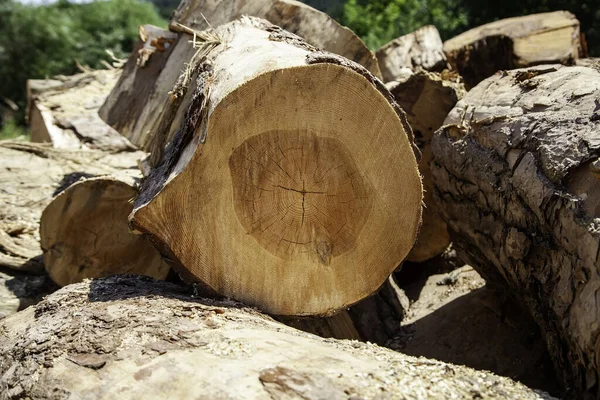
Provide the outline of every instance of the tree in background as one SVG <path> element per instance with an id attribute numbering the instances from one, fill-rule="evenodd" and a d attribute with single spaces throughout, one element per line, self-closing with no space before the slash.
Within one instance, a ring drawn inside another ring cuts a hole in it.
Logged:
<path id="1" fill-rule="evenodd" d="M 27 79 L 44 78 L 60 74 L 72 74 L 77 72 L 76 60 L 83 65 L 87 65 L 93 68 L 102 68 L 101 60 L 109 60 L 106 49 L 112 50 L 117 57 L 127 57 L 137 39 L 139 25 L 147 23 L 164 26 L 165 22 L 158 14 L 152 4 L 133 0 L 119 0 L 97 1 L 85 4 L 76 4 L 63 0 L 53 4 L 44 6 L 23 5 L 12 0 L 0 0 L 0 76 L 2 80 L 0 87 L 0 98 L 8 98 L 17 103 L 21 111 L 19 116 L 22 120 L 25 103 L 25 87 Z"/>
<path id="2" fill-rule="evenodd" d="M 508 0 L 495 2 L 478 0 L 348 0 L 345 4 L 341 15 L 335 17 L 362 37 L 370 48 L 376 49 L 394 38 L 410 32 L 424 25 L 431 24 L 436 25 L 444 41 L 474 27 L 499 19 L 536 13 L 560 10 L 566 10 L 575 14 L 581 23 L 582 31 L 586 36 L 590 55 L 600 55 L 600 0 Z"/>

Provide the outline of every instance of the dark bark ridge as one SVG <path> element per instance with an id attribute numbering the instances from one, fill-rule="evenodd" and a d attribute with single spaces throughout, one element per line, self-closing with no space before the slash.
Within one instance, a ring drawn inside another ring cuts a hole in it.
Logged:
<path id="1" fill-rule="evenodd" d="M 457 251 L 490 282 L 503 287 L 525 304 L 546 335 L 547 345 L 566 388 L 573 393 L 595 398 L 600 392 L 599 361 L 596 357 L 600 348 L 600 310 L 595 299 L 600 288 L 598 254 L 600 250 L 600 222 L 597 218 L 598 184 L 594 174 L 600 151 L 599 103 L 600 77 L 598 71 L 582 67 L 542 66 L 496 74 L 473 89 L 448 116 L 445 126 L 436 133 L 432 142 L 434 157 L 431 168 L 439 200 Z"/>

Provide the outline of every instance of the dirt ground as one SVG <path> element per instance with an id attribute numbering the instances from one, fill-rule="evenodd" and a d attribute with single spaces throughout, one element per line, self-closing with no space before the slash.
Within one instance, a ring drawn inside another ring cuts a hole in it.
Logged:
<path id="1" fill-rule="evenodd" d="M 472 267 L 461 263 L 452 251 L 442 256 L 421 264 L 407 263 L 395 278 L 411 302 L 408 312 L 402 324 L 401 334 L 387 343 L 388 347 L 409 355 L 416 355 L 493 372 L 519 381 L 533 388 L 544 390 L 554 395 L 560 395 L 561 390 L 539 329 L 528 314 L 502 293 L 486 285 L 486 283 Z"/>

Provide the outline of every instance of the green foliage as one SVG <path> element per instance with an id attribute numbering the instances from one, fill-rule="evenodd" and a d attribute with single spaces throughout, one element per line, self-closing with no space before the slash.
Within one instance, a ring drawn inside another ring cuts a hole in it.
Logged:
<path id="1" fill-rule="evenodd" d="M 376 49 L 394 38 L 413 31 L 424 25 L 431 24 L 435 25 L 441 33 L 453 32 L 467 25 L 467 13 L 453 5 L 457 1 L 447 0 L 380 0 L 376 1 L 356 0 L 349 0 L 345 5 L 341 22 L 354 30 L 365 42 L 370 48 Z"/>
<path id="2" fill-rule="evenodd" d="M 444 41 L 474 27 L 499 19 L 536 13 L 560 10 L 566 10 L 575 14 L 581 23 L 581 28 L 587 39 L 590 55 L 600 57 L 600 0 L 508 0 L 495 2 L 478 0 L 347 0 L 340 22 L 349 27 L 362 37 L 370 48 L 376 49 L 394 38 L 411 32 L 424 25 L 431 24 L 436 25 Z"/>
<path id="3" fill-rule="evenodd" d="M 17 124 L 13 119 L 9 119 L 0 129 L 0 140 L 15 139 L 21 137 L 29 139 L 30 134 L 29 129 L 23 126 Z"/>
<path id="4" fill-rule="evenodd" d="M 102 67 L 101 60 L 110 60 L 104 49 L 111 49 L 117 57 L 126 57 L 131 50 L 137 38 L 139 25 L 148 23 L 158 25 L 166 25 L 151 4 L 130 0 L 119 0 L 97 1 L 85 4 L 72 4 L 65 0 L 46 6 L 23 5 L 12 0 L 0 0 L 0 76 L 2 80 L 0 87 L 0 97 L 9 98 L 17 103 L 23 111 L 25 102 L 25 85 L 27 79 L 44 78 L 60 74 L 72 74 L 77 72 L 76 62 L 95 68 Z"/>

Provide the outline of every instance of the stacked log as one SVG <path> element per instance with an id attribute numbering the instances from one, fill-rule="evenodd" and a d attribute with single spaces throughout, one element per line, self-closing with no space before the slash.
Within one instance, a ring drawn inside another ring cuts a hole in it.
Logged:
<path id="1" fill-rule="evenodd" d="M 382 47 L 375 53 L 382 73 L 383 80 L 387 82 L 396 80 L 405 73 L 406 69 L 413 71 L 420 69 L 433 72 L 441 72 L 449 67 L 446 57 L 443 50 L 443 44 L 439 33 L 435 27 L 431 25 L 427 25 L 413 32 L 395 39 L 391 41 Z"/>
<path id="2" fill-rule="evenodd" d="M 596 296 L 600 283 L 598 272 L 598 251 L 600 244 L 598 221 L 599 181 L 597 177 L 600 142 L 598 137 L 600 74 L 597 69 L 551 65 L 499 73 L 478 85 L 461 100 L 445 121 L 447 125 L 435 134 L 432 145 L 434 160 L 431 167 L 437 194 L 457 251 L 491 283 L 504 288 L 527 307 L 545 335 L 548 348 L 565 387 L 571 390 L 569 397 L 596 398 L 600 392 L 598 355 L 600 331 L 599 312 Z"/>
<path id="3" fill-rule="evenodd" d="M 133 207 L 131 202 L 136 195 L 133 183 L 109 177 L 99 177 L 80 181 L 72 185 L 58 195 L 43 211 L 40 222 L 40 241 L 44 254 L 44 266 L 52 280 L 62 286 L 82 281 L 87 278 L 97 278 L 117 274 L 134 274 L 151 276 L 157 279 L 165 279 L 169 271 L 169 267 L 162 259 L 159 253 L 147 242 L 129 232 L 127 218 Z"/>
<path id="4" fill-rule="evenodd" d="M 191 100 L 193 90 L 186 90 L 198 77 L 190 74 L 181 77 L 185 81 L 178 84 L 181 72 L 196 53 L 194 40 L 200 41 L 198 32 L 230 22 L 244 15 L 260 17 L 292 33 L 298 34 L 311 45 L 345 57 L 364 66 L 376 76 L 380 76 L 379 67 L 374 55 L 352 31 L 340 25 L 329 16 L 297 1 L 289 0 L 264 0 L 245 2 L 234 0 L 200 0 L 196 1 L 183 1 L 173 14 L 169 24 L 170 32 L 147 26 L 128 62 L 118 83 L 100 110 L 100 116 L 109 125 L 121 133 L 139 148 L 155 153 L 155 149 L 168 142 L 173 138 L 184 117 L 185 107 Z M 140 63 L 139 49 L 151 49 L 152 54 L 144 63 Z M 164 138 L 157 135 L 157 131 L 164 131 Z M 152 158 L 152 165 L 156 164 L 160 158 Z M 169 116 L 170 120 L 165 121 L 165 116 Z M 162 47 L 161 43 L 169 43 Z"/>
<path id="5" fill-rule="evenodd" d="M 563 11 L 556 12 L 536 14 L 500 20 L 474 28 L 444 43 L 444 50 L 452 67 L 458 71 L 469 88 L 498 71 L 524 67 L 540 64 L 562 63 L 570 66 L 580 57 L 586 56 L 580 37 L 580 23 L 573 14 Z"/>
<path id="6" fill-rule="evenodd" d="M 100 119 L 97 112 L 116 83 L 120 75 L 120 71 L 115 69 L 108 70 L 87 71 L 77 75 L 49 80 L 28 80 L 27 84 L 28 102 L 28 119 L 31 129 L 31 142 L 50 142 L 55 148 L 70 149 L 95 149 L 113 152 L 135 150 L 130 142 Z"/>
<path id="7" fill-rule="evenodd" d="M 246 17 L 210 32 L 220 43 L 206 42 L 202 61 L 191 65 L 188 74 L 199 76 L 181 128 L 166 150 L 160 165 L 144 180 L 129 219 L 132 229 L 145 236 L 168 258 L 185 281 L 202 284 L 206 290 L 237 299 L 276 315 L 330 315 L 376 292 L 412 249 L 421 217 L 422 189 L 410 133 L 403 111 L 395 107 L 390 92 L 364 68 L 341 57 L 318 50 L 301 39 L 259 19 Z"/>
<path id="8" fill-rule="evenodd" d="M 281 398 L 332 399 L 389 397 L 394 398 L 456 398 L 553 399 L 549 395 L 531 390 L 520 384 L 487 372 L 478 372 L 466 367 L 407 356 L 369 344 L 320 338 L 285 326 L 238 303 L 205 299 L 192 299 L 180 286 L 139 277 L 114 277 L 69 286 L 48 297 L 36 306 L 5 319 L 0 324 L 4 340 L 0 341 L 0 398 L 47 398 L 49 393 L 56 397 L 91 398 L 134 398 L 145 392 L 163 398 L 177 397 L 236 398 L 243 397 L 261 399 Z"/>
<path id="9" fill-rule="evenodd" d="M 406 259 L 415 262 L 422 262 L 441 254 L 450 244 L 450 238 L 446 225 L 439 212 L 439 207 L 434 198 L 434 188 L 429 166 L 432 157 L 431 142 L 434 132 L 442 126 L 447 115 L 466 92 L 458 74 L 447 71 L 441 73 L 418 71 L 401 80 L 390 81 L 387 86 L 397 102 L 407 114 L 408 121 L 413 131 L 416 144 L 420 150 L 422 155 L 418 165 L 423 178 L 424 198 L 423 222 L 415 245 Z"/>

